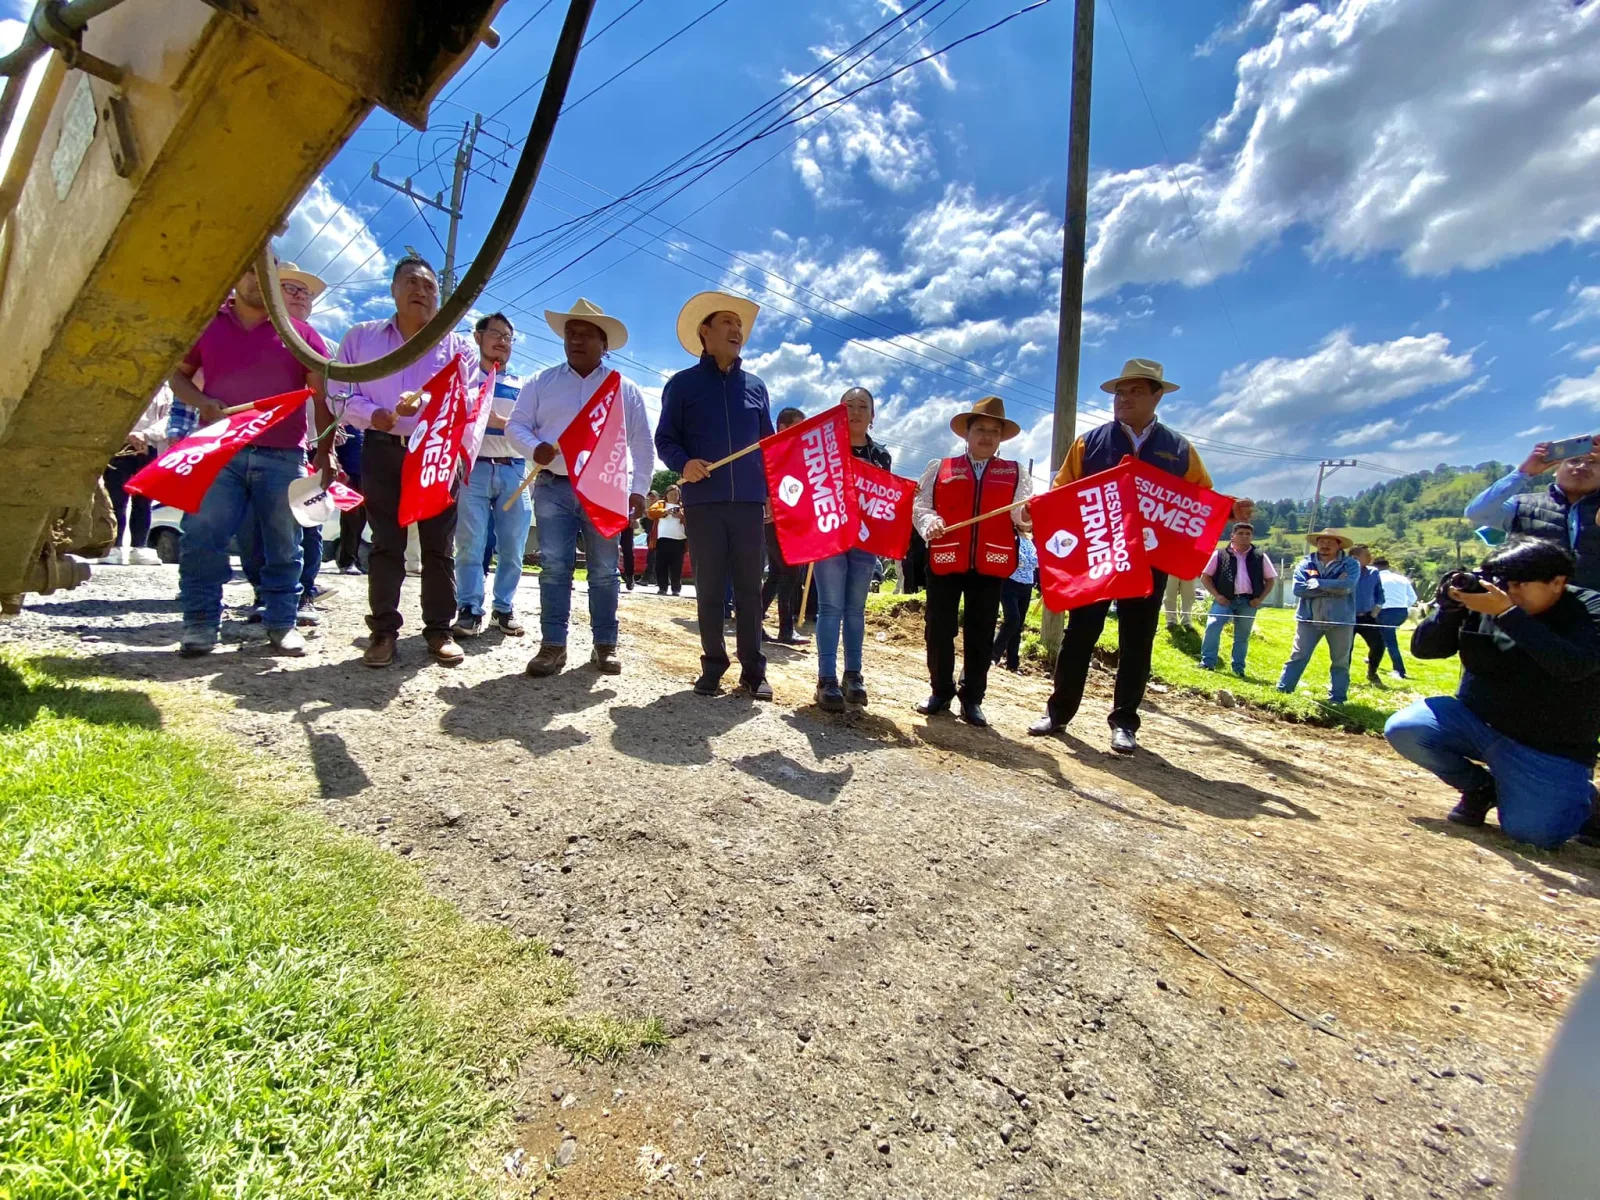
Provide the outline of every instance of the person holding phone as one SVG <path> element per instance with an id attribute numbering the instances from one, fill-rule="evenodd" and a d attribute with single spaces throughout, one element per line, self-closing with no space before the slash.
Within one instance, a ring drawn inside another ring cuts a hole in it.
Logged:
<path id="1" fill-rule="evenodd" d="M 680 489 L 676 484 L 668 487 L 664 498 L 651 506 L 647 515 L 655 524 L 655 575 L 659 594 L 681 595 L 682 571 L 687 540 Z"/>
<path id="2" fill-rule="evenodd" d="M 1488 527 L 1555 541 L 1575 555 L 1576 564 L 1573 585 L 1600 590 L 1600 434 L 1558 442 L 1539 442 L 1518 468 L 1490 485 L 1466 506 L 1465 519 L 1479 527 Z M 1527 491 L 1528 485 L 1554 468 L 1554 480 L 1542 491 Z"/>

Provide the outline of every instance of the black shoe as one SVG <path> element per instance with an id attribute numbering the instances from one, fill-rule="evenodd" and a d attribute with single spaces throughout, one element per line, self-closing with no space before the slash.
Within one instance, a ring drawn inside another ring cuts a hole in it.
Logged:
<path id="1" fill-rule="evenodd" d="M 960 705 L 961 716 L 967 723 L 980 728 L 986 728 L 990 726 L 980 704 L 962 701 Z"/>
<path id="2" fill-rule="evenodd" d="M 837 680 L 831 677 L 819 678 L 816 688 L 815 695 L 816 703 L 825 711 L 838 713 L 846 710 L 845 696 Z"/>
<path id="3" fill-rule="evenodd" d="M 482 632 L 484 621 L 483 615 L 475 613 L 469 607 L 462 607 L 459 612 L 457 621 L 451 628 L 451 633 L 456 637 L 461 638 L 478 636 Z"/>
<path id="4" fill-rule="evenodd" d="M 1113 726 L 1111 733 L 1111 750 L 1116 754 L 1130 755 L 1134 753 L 1137 747 L 1136 736 L 1132 730 Z"/>
<path id="5" fill-rule="evenodd" d="M 1050 736 L 1062 730 L 1065 726 L 1055 721 L 1052 717 L 1047 714 L 1028 727 L 1027 732 L 1030 736 L 1039 737 Z"/>
<path id="6" fill-rule="evenodd" d="M 512 612 L 499 610 L 495 610 L 492 615 L 492 622 L 505 636 L 518 637 L 526 636 L 526 628 L 517 620 Z"/>
<path id="7" fill-rule="evenodd" d="M 868 694 L 861 673 L 853 671 L 847 671 L 843 673 L 842 680 L 844 697 L 847 704 L 864 707 L 868 704 Z"/>
<path id="8" fill-rule="evenodd" d="M 810 644 L 812 638 L 791 630 L 786 633 L 782 631 L 775 640 L 778 644 L 789 646 L 804 646 Z"/>
<path id="9" fill-rule="evenodd" d="M 950 711 L 952 700 L 931 695 L 914 706 L 914 711 L 925 716 L 933 716 Z"/>
<path id="10" fill-rule="evenodd" d="M 716 696 L 721 692 L 720 676 L 714 676 L 708 673 L 698 677 L 693 686 L 694 694 L 702 696 Z"/>
<path id="11" fill-rule="evenodd" d="M 1463 793 L 1457 804 L 1447 815 L 1449 822 L 1468 827 L 1479 827 L 1484 826 L 1488 812 L 1498 805 L 1495 783 L 1491 780 L 1470 792 Z"/>
<path id="12" fill-rule="evenodd" d="M 755 700 L 771 702 L 774 698 L 774 694 L 769 682 L 764 678 L 757 680 L 741 680 L 740 687 Z"/>

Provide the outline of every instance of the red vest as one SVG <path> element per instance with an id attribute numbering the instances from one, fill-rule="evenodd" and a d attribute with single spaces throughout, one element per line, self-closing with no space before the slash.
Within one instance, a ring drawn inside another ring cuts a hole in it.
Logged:
<path id="1" fill-rule="evenodd" d="M 990 459 L 978 487 L 971 460 L 966 455 L 942 460 L 933 491 L 934 509 L 948 526 L 1014 503 L 1021 473 L 1018 462 Z M 928 550 L 930 570 L 937 574 L 954 574 L 974 570 L 984 575 L 1007 578 L 1018 568 L 1016 533 L 1010 512 L 1005 512 L 929 542 Z"/>

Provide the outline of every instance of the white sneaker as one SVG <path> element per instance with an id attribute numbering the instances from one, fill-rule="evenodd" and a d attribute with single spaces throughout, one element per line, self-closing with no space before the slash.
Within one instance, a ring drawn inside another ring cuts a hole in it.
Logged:
<path id="1" fill-rule="evenodd" d="M 99 560 L 99 565 L 125 565 L 124 549 L 120 546 L 115 546 L 108 553 Z"/>
<path id="2" fill-rule="evenodd" d="M 307 651 L 307 645 L 302 635 L 295 629 L 269 632 L 269 641 L 277 653 L 287 656 L 296 657 L 304 656 Z"/>
<path id="3" fill-rule="evenodd" d="M 162 566 L 162 561 L 158 553 L 153 549 L 142 547 L 132 548 L 127 552 L 129 564 L 139 566 Z"/>

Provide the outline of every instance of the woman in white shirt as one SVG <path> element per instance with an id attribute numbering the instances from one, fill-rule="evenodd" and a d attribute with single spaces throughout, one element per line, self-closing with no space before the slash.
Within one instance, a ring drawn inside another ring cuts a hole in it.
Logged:
<path id="1" fill-rule="evenodd" d="M 682 569 L 687 543 L 680 489 L 676 484 L 667 489 L 666 496 L 648 511 L 651 518 L 657 521 L 656 534 L 656 577 L 659 594 L 667 594 L 669 587 L 673 595 L 681 595 Z"/>

